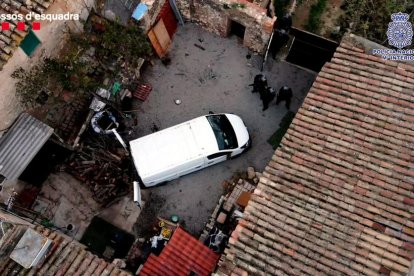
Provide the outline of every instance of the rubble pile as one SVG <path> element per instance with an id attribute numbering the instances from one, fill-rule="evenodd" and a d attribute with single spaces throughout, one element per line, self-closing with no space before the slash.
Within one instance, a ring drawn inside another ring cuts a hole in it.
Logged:
<path id="1" fill-rule="evenodd" d="M 131 160 L 122 149 L 111 150 L 90 146 L 92 145 L 82 145 L 76 153 L 72 155 L 69 161 L 67 162 L 66 171 L 82 182 L 89 186 L 89 187 L 93 193 L 93 197 L 96 202 L 104 206 L 107 206 L 116 199 L 127 194 L 132 180 Z"/>
<path id="2" fill-rule="evenodd" d="M 230 182 L 224 180 L 223 185 L 227 192 L 226 194 L 221 196 L 217 205 L 198 240 L 202 241 L 216 252 L 222 252 L 224 246 L 220 246 L 216 249 L 210 245 L 215 243 L 210 240 L 216 238 L 220 235 L 226 239 L 229 237 L 235 226 L 238 220 L 242 218 L 244 209 L 246 206 L 257 185 L 262 174 L 255 171 L 253 167 L 247 168 L 247 172 L 235 178 Z"/>

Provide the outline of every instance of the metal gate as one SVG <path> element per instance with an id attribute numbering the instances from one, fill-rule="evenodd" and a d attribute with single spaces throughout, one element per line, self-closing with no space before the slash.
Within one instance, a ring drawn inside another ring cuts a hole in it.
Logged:
<path id="1" fill-rule="evenodd" d="M 290 29 L 290 34 L 294 36 L 294 40 L 292 44 L 288 55 L 285 61 L 307 68 L 318 73 L 326 62 L 330 61 L 339 44 L 335 42 L 314 34 L 294 28 Z"/>

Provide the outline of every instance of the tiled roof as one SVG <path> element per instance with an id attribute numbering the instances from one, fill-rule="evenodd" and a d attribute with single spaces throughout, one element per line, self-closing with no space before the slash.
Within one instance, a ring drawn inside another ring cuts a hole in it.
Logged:
<path id="1" fill-rule="evenodd" d="M 54 241 L 51 251 L 40 266 L 27 269 L 12 260 L 9 256 L 26 230 L 27 226 L 15 225 L 7 231 L 0 243 L 0 275 L 37 275 L 41 276 L 46 275 L 99 275 L 124 276 L 132 274 L 116 268 L 114 264 L 110 264 L 85 250 L 86 247 L 77 242 L 72 240 L 65 236 L 45 228 L 38 226 L 34 229 L 39 233 Z"/>
<path id="2" fill-rule="evenodd" d="M 201 242 L 189 234 L 181 228 L 177 228 L 174 233 L 171 239 L 158 257 L 152 254 L 151 254 L 144 265 L 139 275 L 163 276 L 172 275 L 177 276 L 181 275 L 186 276 L 190 275 L 191 270 L 197 276 L 209 275 L 212 273 L 219 258 L 219 255 L 215 253 Z"/>
<path id="3" fill-rule="evenodd" d="M 220 272 L 228 275 L 232 270 L 236 275 L 246 271 L 251 274 L 302 275 L 341 274 L 352 275 L 407 274 L 414 256 L 414 66 L 385 60 L 368 54 L 344 40 L 337 49 L 332 60 L 323 67 L 303 104 L 267 167 L 245 211 L 245 216 L 231 236 L 230 245 L 220 261 Z"/>
<path id="4" fill-rule="evenodd" d="M 10 30 L 4 30 L 0 27 L 0 71 L 13 54 L 13 53 L 17 48 L 28 32 L 28 27 L 27 23 L 25 31 L 17 30 L 17 21 L 3 21 L 10 23 Z M 25 15 L 31 12 L 37 14 L 43 14 L 46 10 L 55 0 L 33 0 L 29 1 L 25 0 L 0 0 L 0 14 L 20 14 Z"/>

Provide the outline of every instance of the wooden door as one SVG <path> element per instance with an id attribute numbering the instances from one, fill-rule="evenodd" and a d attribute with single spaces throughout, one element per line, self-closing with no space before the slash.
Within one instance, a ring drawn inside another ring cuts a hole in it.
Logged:
<path id="1" fill-rule="evenodd" d="M 165 56 L 169 47 L 171 43 L 171 39 L 169 34 L 165 26 L 164 22 L 162 18 L 160 18 L 160 19 L 152 29 L 148 32 L 148 36 L 158 56 L 161 58 Z"/>

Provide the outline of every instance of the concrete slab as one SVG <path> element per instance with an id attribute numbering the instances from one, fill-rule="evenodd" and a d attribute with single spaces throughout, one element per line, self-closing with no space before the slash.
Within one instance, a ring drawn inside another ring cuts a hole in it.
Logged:
<path id="1" fill-rule="evenodd" d="M 99 206 L 92 198 L 90 190 L 84 185 L 67 173 L 60 172 L 55 174 L 51 174 L 47 180 L 43 183 L 41 191 L 33 207 L 34 210 L 41 210 L 43 215 L 49 218 L 52 223 L 68 235 L 78 240 L 81 238 L 92 218 L 96 215 L 99 210 Z M 66 231 L 65 229 L 68 224 L 72 224 L 75 228 L 71 231 Z"/>
<path id="2" fill-rule="evenodd" d="M 91 191 L 83 184 L 68 174 L 60 171 L 59 173 L 51 174 L 47 180 L 43 183 L 41 191 L 33 207 L 33 209 L 46 217 L 58 228 L 63 232 L 77 240 L 81 239 L 86 229 L 94 216 L 99 216 L 109 223 L 132 234 L 132 229 L 140 213 L 140 209 L 135 204 L 132 200 L 132 195 L 120 198 L 119 202 L 103 210 L 93 199 Z M 75 227 L 72 231 L 66 231 L 66 225 L 71 224 Z"/>
<path id="3" fill-rule="evenodd" d="M 241 116 L 248 128 L 253 140 L 252 149 L 240 157 L 180 178 L 163 186 L 150 189 L 146 207 L 141 214 L 135 227 L 137 235 L 142 235 L 157 215 L 169 218 L 173 213 L 179 215 L 185 223 L 186 229 L 195 234 L 200 233 L 204 225 L 217 203 L 222 191 L 221 183 L 238 171 L 245 171 L 248 166 L 254 166 L 257 171 L 262 171 L 272 156 L 273 150 L 267 140 L 277 129 L 281 119 L 287 111 L 283 104 L 277 106 L 274 101 L 266 111 L 262 112 L 262 105 L 258 94 L 252 94 L 250 85 L 253 81 L 254 76 L 260 72 L 262 58 L 254 55 L 248 60 L 248 50 L 242 46 L 237 38 L 220 38 L 192 24 L 187 24 L 180 28 L 174 37 L 170 53 L 171 63 L 167 67 L 158 61 L 143 74 L 144 81 L 151 83 L 154 89 L 145 103 L 137 102 L 134 109 L 138 109 L 138 127 L 131 139 L 151 133 L 154 124 L 162 129 L 208 113 L 208 111 L 234 113 Z M 293 89 L 294 97 L 291 108 L 296 111 L 301 104 L 316 76 L 313 72 L 305 71 L 287 63 L 270 61 L 264 68 L 269 84 L 277 89 L 282 85 L 287 84 Z M 174 104 L 174 99 L 179 99 L 183 102 L 179 105 Z M 202 46 L 205 50 L 195 47 L 194 43 Z"/>
<path id="4" fill-rule="evenodd" d="M 126 197 L 122 198 L 115 204 L 101 211 L 98 216 L 106 221 L 123 230 L 130 233 L 133 233 L 133 227 L 137 220 L 142 210 L 133 202 L 132 196 L 130 197 Z M 145 208 L 145 206 L 142 207 Z"/>

